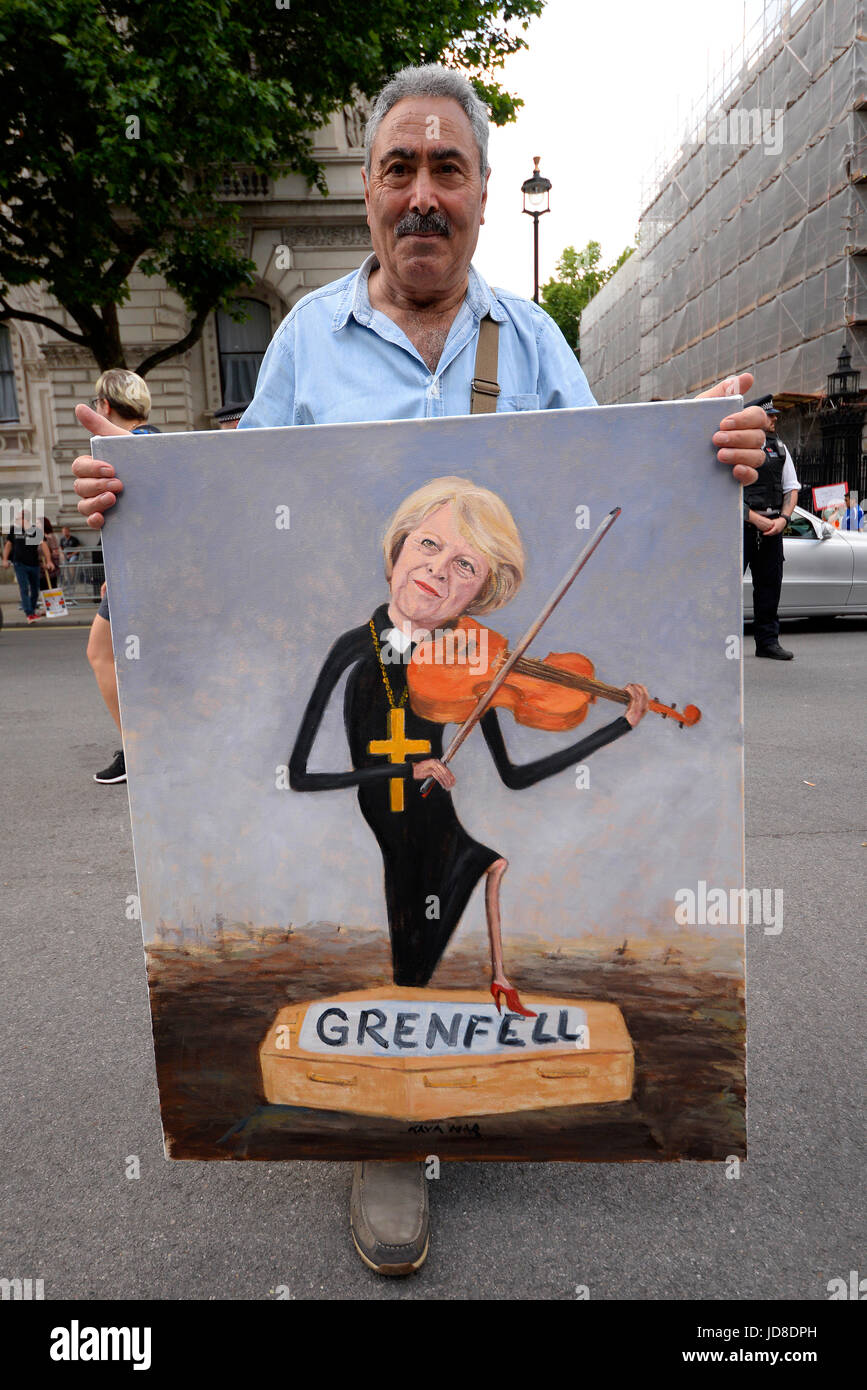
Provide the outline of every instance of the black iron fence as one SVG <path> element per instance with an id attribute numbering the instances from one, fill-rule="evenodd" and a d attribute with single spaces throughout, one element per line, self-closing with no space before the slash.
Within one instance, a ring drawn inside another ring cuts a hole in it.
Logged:
<path id="1" fill-rule="evenodd" d="M 801 486 L 798 501 L 799 505 L 809 511 L 815 512 L 812 494 L 812 488 L 848 482 L 850 490 L 857 493 L 859 501 L 867 496 L 867 453 L 862 453 L 855 471 L 858 476 L 831 476 L 835 471 L 821 449 L 801 451 L 793 456 L 799 482 Z"/>

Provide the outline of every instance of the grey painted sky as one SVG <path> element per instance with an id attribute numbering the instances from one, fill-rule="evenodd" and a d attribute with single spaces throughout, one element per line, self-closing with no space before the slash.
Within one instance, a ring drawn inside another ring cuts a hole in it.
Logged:
<path id="1" fill-rule="evenodd" d="M 742 864 L 740 666 L 725 657 L 725 638 L 740 631 L 739 494 L 708 443 L 720 416 L 719 402 L 697 402 L 492 416 L 472 423 L 454 419 L 99 440 L 127 486 L 104 535 L 126 745 L 135 850 L 146 936 L 159 920 L 211 920 L 215 912 L 260 925 L 326 920 L 385 927 L 381 858 L 351 790 L 303 794 L 275 789 L 275 768 L 287 761 L 306 701 L 330 644 L 387 598 L 379 543 L 387 520 L 402 498 L 428 478 L 458 472 L 498 491 L 513 510 L 529 555 L 528 576 L 515 600 L 487 621 L 514 640 L 525 629 L 588 537 L 575 527 L 575 507 L 589 505 L 593 527 L 616 504 L 624 513 L 550 621 L 533 654 L 579 649 L 592 657 L 600 678 L 617 685 L 640 680 L 661 700 L 699 705 L 703 723 L 689 732 L 649 715 L 638 729 L 589 759 L 590 787 L 579 790 L 568 772 L 518 794 L 501 787 L 480 736 L 470 738 L 455 763 L 457 812 L 470 833 L 509 857 L 504 925 L 545 936 L 633 936 L 671 927 L 674 892 L 700 880 L 725 888 L 739 883 Z M 618 705 L 595 705 L 574 735 L 522 729 L 501 715 L 509 751 L 519 761 L 550 751 L 619 715 Z M 314 749 L 314 769 L 349 767 L 338 696 Z M 476 891 L 460 931 L 484 930 L 482 894 Z M 291 507 L 291 528 L 276 529 L 275 508 Z M 139 660 L 123 656 L 131 633 L 140 640 Z"/>

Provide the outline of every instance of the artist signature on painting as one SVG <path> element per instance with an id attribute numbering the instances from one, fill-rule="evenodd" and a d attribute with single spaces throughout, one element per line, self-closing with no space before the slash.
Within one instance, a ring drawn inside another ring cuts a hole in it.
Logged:
<path id="1" fill-rule="evenodd" d="M 438 1123 L 415 1123 L 407 1126 L 407 1133 L 414 1134 L 428 1134 L 432 1133 L 464 1135 L 470 1137 L 481 1137 L 481 1130 L 478 1123 L 457 1123 L 451 1122 L 445 1125 Z"/>

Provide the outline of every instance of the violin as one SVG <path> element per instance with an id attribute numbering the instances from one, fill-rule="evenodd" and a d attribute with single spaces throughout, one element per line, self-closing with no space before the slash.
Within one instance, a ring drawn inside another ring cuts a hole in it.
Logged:
<path id="1" fill-rule="evenodd" d="M 466 724 L 510 656 L 507 638 L 463 615 L 455 625 L 416 647 L 406 672 L 411 706 L 417 715 L 434 722 Z M 585 719 L 589 706 L 600 698 L 628 706 L 632 697 L 627 690 L 596 680 L 593 664 L 585 654 L 573 653 L 550 653 L 543 661 L 520 656 L 488 704 L 509 709 L 519 724 L 552 731 L 573 729 Z M 696 725 L 702 712 L 691 703 L 682 710 L 651 700 L 648 709 L 662 717 L 675 720 L 682 728 Z"/>

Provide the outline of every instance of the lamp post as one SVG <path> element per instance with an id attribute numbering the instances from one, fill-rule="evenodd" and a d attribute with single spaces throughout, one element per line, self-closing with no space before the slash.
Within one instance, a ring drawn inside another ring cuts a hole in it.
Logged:
<path id="1" fill-rule="evenodd" d="M 827 380 L 827 399 L 835 404 L 845 405 L 858 396 L 860 388 L 860 371 L 852 369 L 851 357 L 845 340 L 837 361 L 836 370 L 829 374 Z"/>
<path id="2" fill-rule="evenodd" d="M 826 395 L 819 414 L 822 443 L 822 463 L 828 482 L 846 481 L 851 491 L 864 495 L 867 477 L 862 450 L 862 434 L 867 408 L 867 394 L 860 386 L 861 371 L 852 367 L 851 355 L 844 340 L 834 371 L 828 374 Z"/>
<path id="3" fill-rule="evenodd" d="M 551 182 L 540 174 L 539 169 L 540 157 L 536 156 L 534 160 L 534 173 L 522 184 L 523 204 L 523 212 L 534 217 L 534 290 L 533 299 L 538 305 L 539 299 L 539 218 L 550 210 L 550 196 Z"/>

